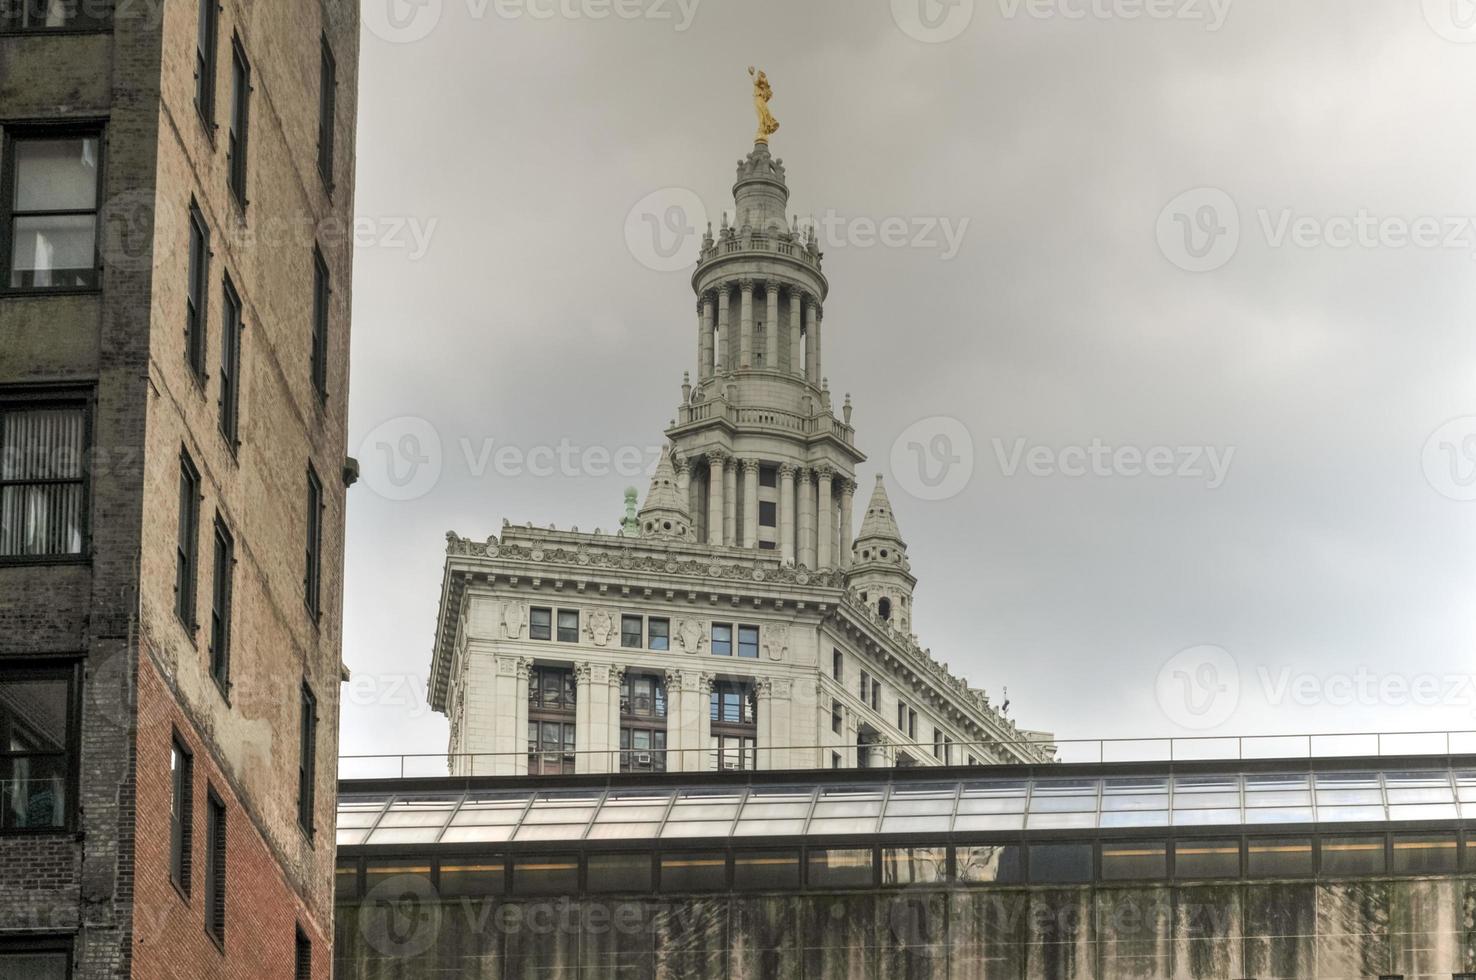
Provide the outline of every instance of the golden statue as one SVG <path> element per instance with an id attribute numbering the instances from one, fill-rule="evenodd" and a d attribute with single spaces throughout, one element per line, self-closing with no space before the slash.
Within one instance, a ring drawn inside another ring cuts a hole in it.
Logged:
<path id="1" fill-rule="evenodd" d="M 773 92 L 765 72 L 749 66 L 749 75 L 754 78 L 754 104 L 759 123 L 755 143 L 767 144 L 769 136 L 779 129 L 780 125 L 769 110 L 768 105 L 773 96 Z"/>

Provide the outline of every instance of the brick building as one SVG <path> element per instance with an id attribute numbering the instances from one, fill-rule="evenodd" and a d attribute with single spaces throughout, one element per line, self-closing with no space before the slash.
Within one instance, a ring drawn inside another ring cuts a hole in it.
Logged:
<path id="1" fill-rule="evenodd" d="M 349 0 L 222 0 L 0 0 L 0 707 L 0 978 L 328 977 L 331 972 L 333 841 L 345 490 L 353 469 L 345 460 L 358 13 Z"/>

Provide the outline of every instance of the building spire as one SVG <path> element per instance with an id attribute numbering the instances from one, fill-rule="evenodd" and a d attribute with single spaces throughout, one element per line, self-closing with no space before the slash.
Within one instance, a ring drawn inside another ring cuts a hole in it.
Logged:
<path id="1" fill-rule="evenodd" d="M 685 540 L 694 540 L 689 510 L 679 487 L 669 445 L 663 451 L 644 504 L 638 515 L 639 533 L 645 537 Z"/>
<path id="2" fill-rule="evenodd" d="M 895 545 L 905 554 L 906 545 L 901 536 L 884 483 L 884 477 L 877 473 L 873 491 L 864 516 L 860 533 L 857 539 L 858 545 L 871 539 L 878 544 L 891 543 Z"/>

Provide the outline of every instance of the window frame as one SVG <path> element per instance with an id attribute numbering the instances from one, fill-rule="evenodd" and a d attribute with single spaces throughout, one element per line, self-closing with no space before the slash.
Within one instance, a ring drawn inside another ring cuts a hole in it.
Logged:
<path id="1" fill-rule="evenodd" d="M 335 186 L 334 175 L 336 131 L 337 91 L 337 75 L 336 60 L 326 33 L 320 35 L 320 74 L 319 113 L 317 168 L 325 189 L 331 196 Z"/>
<path id="2" fill-rule="evenodd" d="M 64 962 L 64 977 L 72 980 L 76 977 L 75 968 L 74 935 L 17 935 L 15 936 L 0 937 L 0 961 L 9 956 L 49 954 L 62 957 Z"/>
<path id="3" fill-rule="evenodd" d="M 114 3 L 103 0 L 90 0 L 99 7 L 106 7 L 106 12 L 100 19 L 90 20 L 84 27 L 71 24 L 60 27 L 12 26 L 12 20 L 0 17 L 0 36 L 55 36 L 110 33 L 114 30 Z M 36 2 L 36 0 L 21 0 L 21 2 Z"/>
<path id="4" fill-rule="evenodd" d="M 171 763 L 176 755 L 181 760 L 178 770 L 171 764 L 170 857 L 169 873 L 171 881 L 182 897 L 188 902 L 191 893 L 193 866 L 194 759 L 192 751 L 176 729 L 171 734 Z"/>
<path id="5" fill-rule="evenodd" d="M 294 980 L 312 980 L 312 957 L 313 943 L 299 922 L 295 925 L 294 946 Z"/>
<path id="6" fill-rule="evenodd" d="M 222 280 L 221 357 L 220 366 L 220 392 L 218 402 L 220 430 L 234 458 L 240 446 L 241 341 L 244 330 L 244 304 L 230 276 L 226 273 Z"/>
<path id="7" fill-rule="evenodd" d="M 82 416 L 83 459 L 79 478 L 62 481 L 39 481 L 48 484 L 78 485 L 80 489 L 79 516 L 80 545 L 78 551 L 53 554 L 34 554 L 0 555 L 0 566 L 86 563 L 91 561 L 91 498 L 90 462 L 93 455 L 95 391 L 69 387 L 20 387 L 9 389 L 0 387 L 0 416 L 13 412 L 66 409 L 80 411 Z M 0 481 L 0 497 L 7 485 L 34 484 L 38 481 Z M 5 447 L 0 443 L 0 453 Z"/>
<path id="8" fill-rule="evenodd" d="M 710 624 L 709 633 L 710 655 L 732 657 L 734 653 L 734 625 L 730 622 L 714 622 Z M 726 649 L 719 650 L 718 629 L 723 629 L 727 631 L 727 638 L 722 641 Z"/>
<path id="9" fill-rule="evenodd" d="M 555 612 L 553 625 L 556 642 L 578 644 L 582 626 L 582 617 L 580 611 L 576 609 L 558 608 Z M 570 627 L 564 626 L 565 617 L 572 617 L 574 625 Z M 566 638 L 566 633 L 572 631 L 572 638 Z"/>
<path id="10" fill-rule="evenodd" d="M 646 620 L 642 615 L 621 613 L 621 648 L 626 649 L 645 649 Z M 628 628 L 633 622 L 635 629 L 633 634 Z M 633 637 L 635 642 L 628 642 Z"/>
<path id="11" fill-rule="evenodd" d="M 646 649 L 655 652 L 666 652 L 670 651 L 671 627 L 671 620 L 666 617 L 647 617 L 646 624 Z M 654 629 L 657 624 L 661 624 L 662 632 L 658 634 Z"/>
<path id="12" fill-rule="evenodd" d="M 199 632 L 198 601 L 200 506 L 203 501 L 201 473 L 186 448 L 181 446 L 180 463 L 179 507 L 176 548 L 175 615 L 190 635 L 192 643 Z"/>
<path id="13" fill-rule="evenodd" d="M 195 57 L 195 91 L 193 100 L 197 113 L 212 143 L 218 125 L 216 116 L 217 96 L 216 86 L 218 69 L 219 39 L 219 4 L 214 0 L 199 0 Z"/>
<path id="14" fill-rule="evenodd" d="M 252 68 L 239 34 L 235 32 L 232 37 L 232 51 L 230 109 L 227 148 L 227 184 L 237 205 L 244 212 L 250 203 L 247 191 L 249 176 L 250 112 L 251 95 L 254 89 L 251 80 Z"/>
<path id="15" fill-rule="evenodd" d="M 300 729 L 299 736 L 298 825 L 311 841 L 315 836 L 316 825 L 315 816 L 317 769 L 318 717 L 317 713 L 318 701 L 309 684 L 305 682 L 300 687 Z"/>
<path id="16" fill-rule="evenodd" d="M 61 825 L 22 827 L 8 826 L 8 806 L 0 816 L 0 838 L 75 833 L 80 823 L 78 800 L 80 788 L 82 687 L 84 679 L 82 659 L 74 656 L 56 656 L 0 661 L 0 685 L 7 680 L 63 680 L 67 686 L 66 748 L 63 752 L 39 753 L 13 752 L 0 748 L 0 777 L 10 770 L 10 760 L 18 756 L 41 755 L 64 758 L 66 767 L 65 796 Z"/>
<path id="17" fill-rule="evenodd" d="M 305 542 L 304 601 L 311 620 L 315 626 L 320 623 L 322 615 L 322 558 L 323 530 L 326 507 L 325 485 L 310 462 L 307 468 L 307 480 Z"/>
<path id="18" fill-rule="evenodd" d="M 226 804 L 213 785 L 207 783 L 206 866 L 205 893 L 203 897 L 204 928 L 207 935 L 223 950 L 226 936 L 228 896 L 229 820 Z"/>
<path id="19" fill-rule="evenodd" d="M 0 151 L 0 269 L 0 292 L 9 295 L 61 295 L 98 293 L 102 288 L 101 216 L 103 208 L 108 159 L 106 133 L 103 121 L 80 121 L 26 123 L 6 126 L 0 132 L 4 144 Z M 94 138 L 97 143 L 97 178 L 95 183 L 93 205 L 90 211 L 68 209 L 49 211 L 25 212 L 23 216 L 77 214 L 90 214 L 94 217 L 92 275 L 93 281 L 87 285 L 43 286 L 12 286 L 16 216 L 16 144 L 20 142 Z"/>
<path id="20" fill-rule="evenodd" d="M 210 261 L 212 257 L 210 229 L 196 200 L 192 195 L 188 210 L 189 242 L 187 254 L 186 324 L 184 343 L 184 360 L 194 380 L 202 386 L 207 379 L 206 368 L 206 354 L 208 347 L 208 301 L 210 277 Z"/>
<path id="21" fill-rule="evenodd" d="M 553 607 L 536 606 L 529 609 L 529 639 L 541 642 L 552 642 L 554 634 L 554 612 Z M 536 617 L 540 614 L 545 614 L 548 622 L 541 624 L 535 622 Z M 535 635 L 535 629 L 546 630 L 545 635 Z"/>
<path id="22" fill-rule="evenodd" d="M 230 672 L 235 556 L 235 539 L 223 515 L 217 512 L 214 522 L 212 576 L 211 632 L 209 640 L 209 668 L 214 682 L 228 700 L 231 687 Z"/>
<path id="23" fill-rule="evenodd" d="M 313 292 L 311 308 L 312 322 L 311 326 L 310 365 L 311 381 L 320 403 L 326 402 L 328 395 L 328 345 L 330 333 L 332 289 L 330 268 L 319 246 L 315 245 L 313 252 Z"/>

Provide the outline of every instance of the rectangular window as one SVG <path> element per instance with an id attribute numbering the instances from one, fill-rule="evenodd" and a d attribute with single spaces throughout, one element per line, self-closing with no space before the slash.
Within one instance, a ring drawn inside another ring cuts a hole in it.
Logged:
<path id="1" fill-rule="evenodd" d="M 185 345 L 185 359 L 190 369 L 197 378 L 203 381 L 205 373 L 206 310 L 210 262 L 209 230 L 195 200 L 191 200 L 188 217 L 189 227 L 188 273 L 186 304 Z"/>
<path id="2" fill-rule="evenodd" d="M 768 527 L 772 528 L 777 526 L 777 506 L 776 502 L 762 501 L 759 504 L 759 525 L 763 527 Z"/>
<path id="3" fill-rule="evenodd" d="M 871 700 L 871 687 L 872 683 L 870 675 L 867 671 L 863 670 L 859 672 L 859 678 L 858 691 L 860 699 L 863 703 L 869 705 Z"/>
<path id="4" fill-rule="evenodd" d="M 1023 846 L 1010 844 L 966 847 L 961 846 L 955 849 L 955 874 L 958 882 L 970 884 L 1018 884 L 1024 882 L 1023 867 Z"/>
<path id="5" fill-rule="evenodd" d="M 1159 880 L 1168 877 L 1167 845 L 1161 842 L 1143 843 L 1113 843 L 1102 844 L 1102 877 L 1106 880 Z"/>
<path id="6" fill-rule="evenodd" d="M 738 631 L 738 655 L 743 658 L 755 659 L 759 658 L 759 628 L 755 626 L 739 626 Z"/>
<path id="7" fill-rule="evenodd" d="M 529 671 L 529 704 L 534 709 L 549 712 L 571 712 L 575 709 L 577 688 L 574 673 L 566 668 L 534 666 Z"/>
<path id="8" fill-rule="evenodd" d="M 557 638 L 560 643 L 577 643 L 579 639 L 579 611 L 560 609 L 558 613 L 557 626 Z"/>
<path id="9" fill-rule="evenodd" d="M 882 885 L 894 886 L 941 883 L 947 881 L 947 847 L 926 847 L 883 848 L 882 853 Z"/>
<path id="10" fill-rule="evenodd" d="M 22 558 L 82 555 L 85 535 L 85 470 L 87 415 L 83 407 L 20 401 L 0 404 L 0 558 Z"/>
<path id="11" fill-rule="evenodd" d="M 1190 879 L 1236 878 L 1241 874 L 1240 862 L 1241 852 L 1239 842 L 1231 840 L 1204 840 L 1200 841 L 1187 841 L 1176 843 L 1174 855 L 1175 877 L 1182 880 Z"/>
<path id="12" fill-rule="evenodd" d="M 7 0 L 0 4 L 0 33 L 101 30 L 107 28 L 112 18 L 112 5 L 104 0 Z M 8 977 L 0 970 L 0 977 Z"/>
<path id="13" fill-rule="evenodd" d="M 225 805 L 212 789 L 208 791 L 207 808 L 207 819 L 205 919 L 207 933 L 219 943 L 224 944 L 226 921 L 226 879 L 227 833 Z"/>
<path id="14" fill-rule="evenodd" d="M 298 818 L 301 828 L 311 837 L 314 831 L 317 731 L 318 722 L 315 695 L 306 684 L 301 689 L 298 807 Z"/>
<path id="15" fill-rule="evenodd" d="M 54 132 L 20 135 L 10 140 L 6 162 L 10 175 L 7 190 L 9 286 L 16 289 L 93 289 L 100 285 L 96 241 L 100 186 L 100 138 L 95 132 L 64 135 Z"/>
<path id="16" fill-rule="evenodd" d="M 1324 839 L 1321 843 L 1321 860 L 1320 873 L 1325 876 L 1381 875 L 1387 873 L 1385 841 L 1382 836 L 1363 837 L 1337 837 Z"/>
<path id="17" fill-rule="evenodd" d="M 666 768 L 666 733 L 664 729 L 642 728 L 625 726 L 621 728 L 620 741 L 620 772 L 664 772 Z"/>
<path id="18" fill-rule="evenodd" d="M 899 698 L 897 702 L 897 720 L 896 724 L 899 731 L 906 732 L 906 704 Z"/>
<path id="19" fill-rule="evenodd" d="M 1454 872 L 1457 868 L 1458 858 L 1457 842 L 1453 834 L 1412 836 L 1396 835 L 1393 840 L 1393 871 L 1397 874 L 1437 874 Z"/>
<path id="20" fill-rule="evenodd" d="M 177 552 L 175 594 L 176 598 L 175 611 L 178 618 L 192 632 L 197 626 L 196 599 L 196 584 L 198 564 L 198 531 L 200 495 L 200 476 L 188 453 L 182 450 L 178 502 Z"/>
<path id="21" fill-rule="evenodd" d="M 321 39 L 320 76 L 320 107 L 318 145 L 318 168 L 325 186 L 331 191 L 333 187 L 334 151 L 336 111 L 336 64 L 326 36 Z"/>
<path id="22" fill-rule="evenodd" d="M 217 60 L 217 23 L 218 5 L 216 0 L 199 0 L 195 78 L 195 105 L 202 119 L 213 133 L 215 121 L 215 80 Z"/>
<path id="23" fill-rule="evenodd" d="M 19 980 L 68 980 L 72 976 L 69 951 L 70 939 L 51 941 L 33 941 L 20 940 L 0 948 L 0 978 Z M 36 0 L 25 0 L 30 3 Z"/>
<path id="24" fill-rule="evenodd" d="M 642 648 L 643 644 L 644 623 L 642 617 L 631 615 L 623 615 L 621 621 L 621 645 L 625 648 Z"/>
<path id="25" fill-rule="evenodd" d="M 871 691 L 871 698 L 870 705 L 873 711 L 880 712 L 880 708 L 882 689 L 882 684 L 878 680 L 873 680 Z"/>
<path id="26" fill-rule="evenodd" d="M 299 925 L 295 933 L 294 980 L 312 980 L 312 945 L 310 940 Z"/>
<path id="27" fill-rule="evenodd" d="M 239 38 L 234 36 L 232 46 L 232 86 L 229 140 L 227 151 L 228 179 L 229 185 L 239 205 L 244 208 L 247 204 L 247 172 L 249 117 L 249 106 L 251 87 L 249 64 Z"/>
<path id="28" fill-rule="evenodd" d="M 621 701 L 620 708 L 622 716 L 645 718 L 665 718 L 667 714 L 666 689 L 664 680 L 654 675 L 628 674 L 623 677 L 621 684 Z"/>
<path id="29" fill-rule="evenodd" d="M 831 726 L 833 733 L 840 734 L 843 730 L 844 725 L 843 718 L 843 709 L 840 701 L 833 699 L 831 711 Z"/>
<path id="30" fill-rule="evenodd" d="M 548 608 L 531 608 L 530 613 L 530 622 L 529 631 L 530 639 L 539 640 L 552 640 L 552 610 Z"/>
<path id="31" fill-rule="evenodd" d="M 915 742 L 917 737 L 918 723 L 918 715 L 916 711 L 909 708 L 908 712 L 906 733 L 909 739 Z"/>
<path id="32" fill-rule="evenodd" d="M 576 855 L 562 856 L 542 856 L 516 859 L 512 865 L 512 887 L 515 894 L 524 895 L 572 895 L 578 892 L 579 862 Z"/>
<path id="33" fill-rule="evenodd" d="M 219 415 L 221 431 L 233 452 L 238 447 L 239 423 L 240 361 L 242 322 L 242 302 L 229 277 L 225 277 L 223 284 L 223 303 L 222 320 Z"/>
<path id="34" fill-rule="evenodd" d="M 1029 874 L 1031 883 L 1083 883 L 1093 879 L 1093 847 L 1089 844 L 1041 844 L 1029 846 Z"/>
<path id="35" fill-rule="evenodd" d="M 314 280 L 312 304 L 311 366 L 312 382 L 321 400 L 327 397 L 327 367 L 331 290 L 329 269 L 321 251 L 314 247 Z"/>
<path id="36" fill-rule="evenodd" d="M 191 755 L 176 734 L 171 745 L 171 855 L 170 870 L 173 881 L 185 895 L 189 895 L 191 884 L 193 790 L 193 761 Z"/>
<path id="37" fill-rule="evenodd" d="M 728 624 L 713 623 L 712 628 L 711 651 L 713 655 L 722 656 L 732 656 L 732 626 Z"/>
<path id="38" fill-rule="evenodd" d="M 835 680 L 839 682 L 844 682 L 844 657 L 842 652 L 838 649 L 833 649 L 832 671 L 832 675 Z"/>
<path id="39" fill-rule="evenodd" d="M 808 883 L 811 888 L 865 888 L 874 885 L 874 856 L 871 848 L 811 848 L 808 857 Z"/>
<path id="40" fill-rule="evenodd" d="M 544 721 L 530 720 L 528 729 L 529 755 L 528 771 L 530 775 L 571 774 L 575 771 L 576 724 L 570 722 Z"/>
<path id="41" fill-rule="evenodd" d="M 214 557 L 210 646 L 210 666 L 212 677 L 223 690 L 229 689 L 231 617 L 234 565 L 234 540 L 221 515 L 216 516 L 214 531 Z"/>
<path id="42" fill-rule="evenodd" d="M 843 760 L 841 754 L 837 752 L 832 752 L 831 757 L 831 768 L 836 770 L 843 768 Z"/>
<path id="43" fill-rule="evenodd" d="M 586 867 L 587 890 L 592 893 L 616 893 L 627 892 L 645 895 L 654 890 L 653 863 L 650 854 L 645 852 L 624 852 L 626 853 L 592 854 L 587 858 Z"/>
<path id="44" fill-rule="evenodd" d="M 316 622 L 321 614 L 321 558 L 323 513 L 325 504 L 322 483 L 314 470 L 310 465 L 307 472 L 307 500 L 304 585 L 306 606 Z"/>
<path id="45" fill-rule="evenodd" d="M 670 647 L 670 620 L 662 618 L 652 618 L 647 621 L 648 641 L 648 648 L 653 651 L 668 651 Z"/>
<path id="46" fill-rule="evenodd" d="M 777 851 L 739 852 L 733 857 L 733 885 L 735 890 L 752 891 L 797 890 L 800 884 L 800 856 L 798 851 L 792 850 Z"/>
<path id="47" fill-rule="evenodd" d="M 759 479 L 759 485 L 762 487 L 774 488 L 778 486 L 778 467 L 765 466 L 760 468 Z"/>
<path id="48" fill-rule="evenodd" d="M 26 667 L 12 665 L 0 667 L 0 831 L 64 828 L 69 824 L 76 745 L 75 728 L 75 669 L 71 666 L 46 666 Z"/>
<path id="49" fill-rule="evenodd" d="M 682 892 L 704 892 L 721 891 L 727 888 L 727 858 L 722 852 L 689 854 L 666 854 L 660 856 L 660 888 L 663 893 Z"/>
<path id="50" fill-rule="evenodd" d="M 1257 878 L 1273 878 L 1313 875 L 1312 842 L 1306 839 L 1265 840 L 1250 841 L 1247 856 L 1247 875 Z"/>

